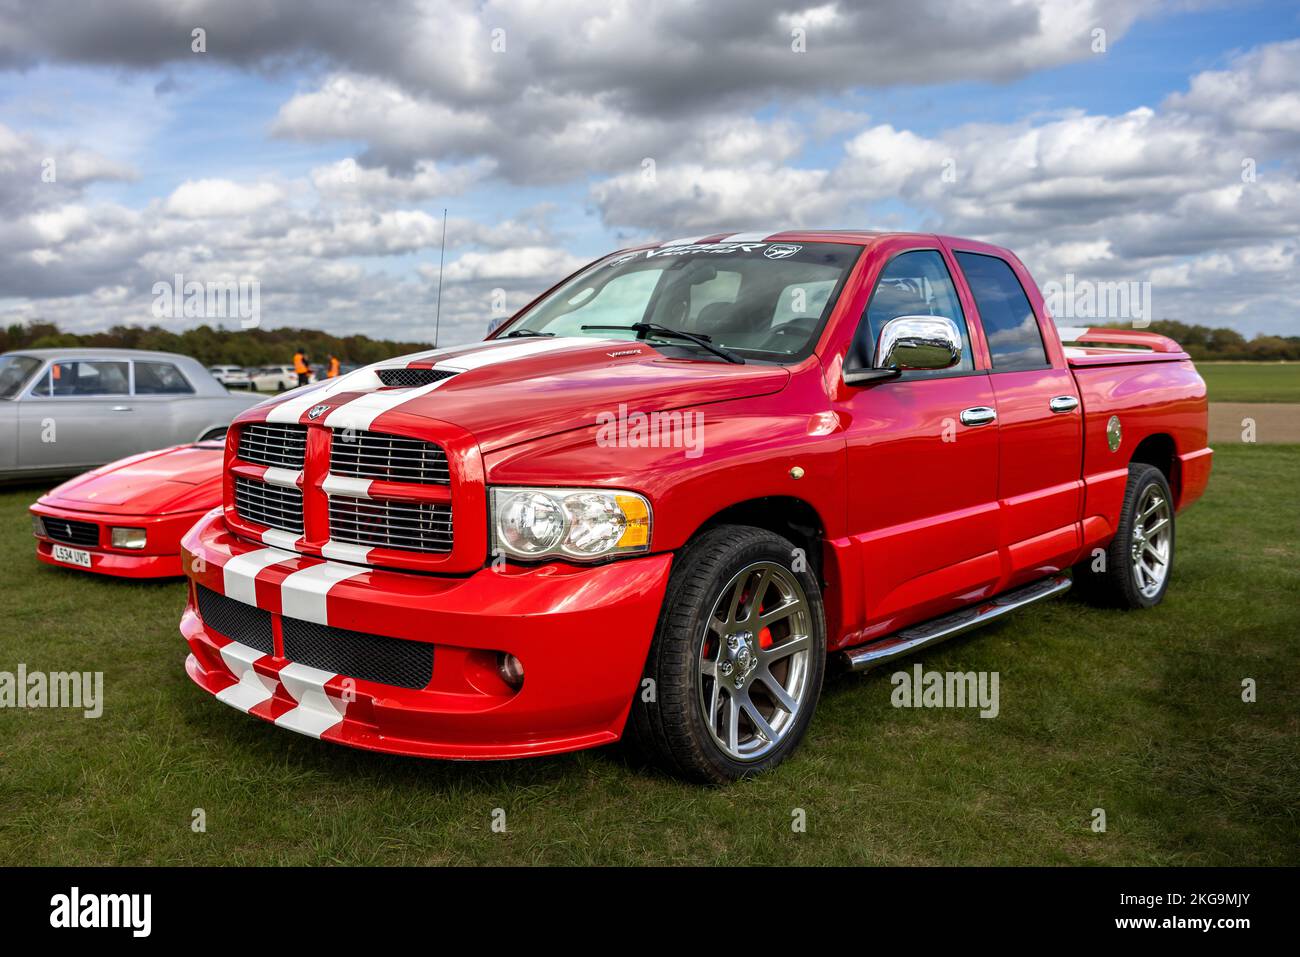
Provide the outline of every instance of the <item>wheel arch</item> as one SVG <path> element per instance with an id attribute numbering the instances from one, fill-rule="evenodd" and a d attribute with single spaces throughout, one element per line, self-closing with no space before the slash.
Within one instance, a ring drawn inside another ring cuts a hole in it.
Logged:
<path id="1" fill-rule="evenodd" d="M 1175 440 L 1169 433 L 1157 432 L 1145 436 L 1136 446 L 1130 459 L 1130 464 L 1146 464 L 1156 467 L 1162 472 L 1172 491 L 1175 502 L 1179 502 L 1181 495 L 1181 486 L 1179 472 L 1179 460 Z"/>
<path id="2" fill-rule="evenodd" d="M 701 523 L 689 538 L 693 539 L 719 525 L 745 525 L 764 529 L 787 538 L 806 554 L 819 579 L 823 579 L 824 556 L 823 551 L 826 536 L 825 523 L 815 507 L 804 499 L 793 496 L 764 496 L 735 503 L 720 510 Z"/>

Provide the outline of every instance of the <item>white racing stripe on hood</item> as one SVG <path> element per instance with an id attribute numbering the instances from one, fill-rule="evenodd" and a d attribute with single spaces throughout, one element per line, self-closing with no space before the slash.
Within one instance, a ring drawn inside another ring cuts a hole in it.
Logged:
<path id="1" fill-rule="evenodd" d="M 369 393 L 358 397 L 333 410 L 323 421 L 325 425 L 333 428 L 367 430 L 378 416 L 414 399 L 426 395 L 451 380 L 443 379 L 412 389 L 400 389 Z"/>
<path id="2" fill-rule="evenodd" d="M 266 418 L 269 423 L 297 424 L 304 413 L 314 406 L 338 394 L 351 391 L 365 391 L 382 387 L 382 384 L 374 370 L 377 366 L 371 365 L 351 372 L 332 380 L 323 387 L 310 389 L 306 394 L 287 399 L 271 409 Z"/>
<path id="3" fill-rule="evenodd" d="M 488 348 L 435 362 L 435 369 L 458 372 L 465 372 L 510 361 L 568 349 L 587 347 L 597 340 L 587 337 L 538 338 L 505 341 L 504 346 L 493 341 Z M 417 388 L 380 392 L 361 396 L 337 408 L 326 417 L 324 424 L 333 428 L 365 430 L 371 428 L 374 420 L 384 413 L 398 408 L 408 402 L 422 397 L 454 380 L 447 378 Z"/>
<path id="4" fill-rule="evenodd" d="M 511 341 L 509 347 L 464 355 L 459 357 L 438 362 L 435 368 L 463 372 L 517 359 L 529 358 L 546 353 L 587 346 L 599 341 L 599 338 L 575 336 L 555 338 L 525 338 L 520 341 Z"/>
<path id="5" fill-rule="evenodd" d="M 353 391 L 362 392 L 372 392 L 385 388 L 378 376 L 378 370 L 388 368 L 407 368 L 411 362 L 426 361 L 458 352 L 470 347 L 469 344 L 425 351 L 374 363 L 341 376 L 318 388 L 313 388 L 305 394 L 286 399 L 268 413 L 266 421 L 276 423 L 297 424 L 304 413 L 314 406 L 342 393 Z"/>
<path id="6" fill-rule="evenodd" d="M 421 387 L 405 389 L 385 389 L 377 373 L 378 369 L 407 368 L 411 362 L 434 362 L 436 368 L 462 372 L 536 354 L 591 344 L 594 339 L 582 337 L 568 337 L 557 339 L 493 340 L 412 354 L 396 360 L 387 360 L 356 370 L 306 394 L 286 400 L 269 412 L 266 421 L 274 423 L 297 424 L 303 414 L 313 407 L 342 393 L 354 391 L 366 393 L 334 409 L 322 423 L 333 428 L 368 429 L 377 417 L 410 401 L 426 395 L 450 380 L 444 379 Z M 466 349 L 476 350 L 465 354 Z"/>

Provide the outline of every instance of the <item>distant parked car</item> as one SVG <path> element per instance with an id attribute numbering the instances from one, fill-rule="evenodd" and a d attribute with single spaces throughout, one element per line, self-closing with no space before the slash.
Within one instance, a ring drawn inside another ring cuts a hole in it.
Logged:
<path id="1" fill-rule="evenodd" d="M 298 379 L 292 365 L 278 365 L 265 367 L 254 372 L 251 379 L 253 389 L 260 392 L 277 392 L 298 387 Z M 316 381 L 316 375 L 312 374 L 309 381 Z"/>
<path id="2" fill-rule="evenodd" d="M 242 367 L 234 365 L 216 365 L 208 368 L 209 373 L 219 382 L 228 388 L 240 388 L 247 389 L 252 388 L 250 372 Z"/>
<path id="3" fill-rule="evenodd" d="M 28 349 L 0 355 L 0 481 L 74 474 L 137 452 L 223 436 L 233 416 L 258 401 L 255 397 L 231 394 L 192 357 L 132 349 Z"/>
<path id="4" fill-rule="evenodd" d="M 175 577 L 182 574 L 179 539 L 204 513 L 221 504 L 224 442 L 201 442 L 135 455 L 80 475 L 47 493 L 30 508 L 38 558 L 45 563 L 120 577 L 139 578 Z"/>

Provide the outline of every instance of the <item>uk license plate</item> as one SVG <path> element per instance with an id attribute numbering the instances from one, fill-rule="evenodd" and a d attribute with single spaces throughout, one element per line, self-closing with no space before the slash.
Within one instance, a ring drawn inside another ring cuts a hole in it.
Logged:
<path id="1" fill-rule="evenodd" d="M 55 544 L 52 548 L 52 555 L 55 560 L 63 563 L 75 565 L 86 568 L 91 568 L 91 555 L 88 551 Z"/>

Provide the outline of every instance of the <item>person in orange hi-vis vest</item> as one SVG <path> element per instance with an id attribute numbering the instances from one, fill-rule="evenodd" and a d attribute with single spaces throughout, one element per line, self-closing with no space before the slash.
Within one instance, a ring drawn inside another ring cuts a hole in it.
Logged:
<path id="1" fill-rule="evenodd" d="M 329 357 L 328 363 L 327 378 L 334 378 L 338 376 L 340 372 L 340 362 L 338 358 L 331 354 Z"/>
<path id="2" fill-rule="evenodd" d="M 295 352 L 293 358 L 294 371 L 297 376 L 299 386 L 307 385 L 310 381 L 310 368 L 308 364 L 307 355 L 301 346 Z"/>

